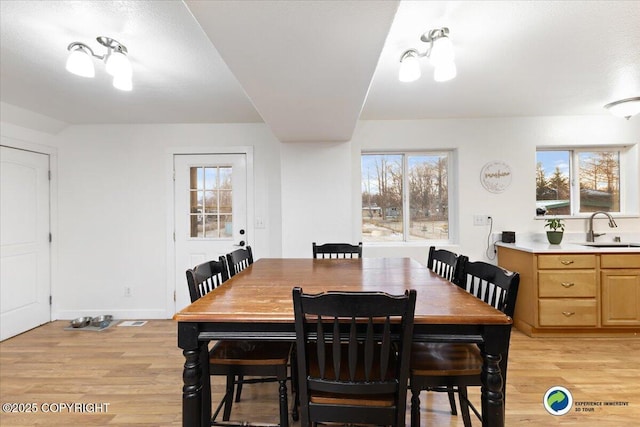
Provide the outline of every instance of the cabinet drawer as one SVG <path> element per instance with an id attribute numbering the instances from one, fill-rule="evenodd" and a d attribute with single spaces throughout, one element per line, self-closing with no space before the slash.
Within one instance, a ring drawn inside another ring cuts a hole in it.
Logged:
<path id="1" fill-rule="evenodd" d="M 601 268 L 640 268 L 640 254 L 601 254 Z"/>
<path id="2" fill-rule="evenodd" d="M 597 308 L 595 299 L 565 299 L 560 298 L 556 299 L 543 299 L 539 300 L 539 326 L 596 326 L 597 322 Z"/>
<path id="3" fill-rule="evenodd" d="M 569 271 L 563 270 L 543 270 L 538 272 L 538 290 L 539 297 L 596 297 L 596 274 L 594 270 L 584 270 L 586 271 L 574 270 Z"/>
<path id="4" fill-rule="evenodd" d="M 595 268 L 596 264 L 596 254 L 552 254 L 548 255 L 538 255 L 538 269 L 580 269 Z"/>

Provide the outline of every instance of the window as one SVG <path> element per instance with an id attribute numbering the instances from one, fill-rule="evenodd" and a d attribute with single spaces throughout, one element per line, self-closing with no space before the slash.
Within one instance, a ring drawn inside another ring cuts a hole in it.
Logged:
<path id="1" fill-rule="evenodd" d="M 576 215 L 598 211 L 619 213 L 623 211 L 621 196 L 621 159 L 623 155 L 623 150 L 619 147 L 603 149 L 543 150 L 537 150 L 536 181 L 536 215 L 553 214 L 551 215 Z"/>
<path id="2" fill-rule="evenodd" d="M 232 167 L 208 166 L 206 167 L 190 167 L 190 238 L 232 238 Z"/>
<path id="3" fill-rule="evenodd" d="M 362 184 L 362 237 L 365 242 L 449 240 L 449 186 L 450 152 L 430 152 L 428 153 L 363 153 L 361 158 Z"/>

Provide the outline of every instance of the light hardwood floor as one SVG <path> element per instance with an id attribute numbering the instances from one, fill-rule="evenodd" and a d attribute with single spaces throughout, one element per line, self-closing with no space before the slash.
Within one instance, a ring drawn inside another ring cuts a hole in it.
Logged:
<path id="1" fill-rule="evenodd" d="M 87 426 L 108 425 L 131 426 L 181 426 L 182 353 L 177 347 L 176 323 L 170 320 L 154 320 L 141 327 L 112 327 L 102 332 L 80 331 L 65 331 L 68 322 L 56 321 L 0 343 L 0 398 L 3 408 L 0 418 L 0 426 Z M 638 425 L 640 418 L 640 338 L 529 338 L 514 329 L 512 337 L 507 386 L 506 426 L 609 426 Z M 245 386 L 242 402 L 235 404 L 231 419 L 250 420 L 258 422 L 277 422 L 277 384 L 260 384 Z M 594 412 L 572 412 L 560 417 L 550 416 L 542 406 L 543 394 L 553 385 L 562 385 L 571 391 L 575 402 L 602 402 L 603 406 L 588 406 Z M 449 414 L 447 397 L 441 393 L 421 393 L 422 426 L 462 426 L 462 420 Z M 91 405 L 80 407 L 84 412 L 71 412 L 61 405 L 67 403 L 102 404 L 102 412 L 90 413 Z M 4 413 L 6 404 L 25 403 L 37 413 Z M 605 402 L 627 402 L 629 406 L 604 406 Z M 214 379 L 214 389 L 221 390 L 222 380 Z M 479 391 L 473 391 L 470 396 L 479 403 Z M 218 401 L 222 393 L 214 390 L 214 401 Z M 480 426 L 479 420 L 473 419 L 473 425 Z"/>

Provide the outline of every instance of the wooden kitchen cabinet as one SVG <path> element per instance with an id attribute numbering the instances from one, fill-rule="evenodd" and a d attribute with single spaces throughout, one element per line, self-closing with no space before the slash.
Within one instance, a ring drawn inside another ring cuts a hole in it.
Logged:
<path id="1" fill-rule="evenodd" d="M 554 298 L 552 299 L 540 299 L 538 303 L 539 305 L 539 325 L 542 327 L 569 327 L 596 326 L 597 322 L 597 303 L 595 298 L 583 299 Z"/>
<path id="2" fill-rule="evenodd" d="M 601 270 L 600 274 L 602 294 L 601 302 L 602 322 L 604 326 L 630 326 L 640 325 L 640 255 L 632 254 L 617 254 L 613 255 L 603 254 L 601 258 Z"/>
<path id="3" fill-rule="evenodd" d="M 622 333 L 640 334 L 640 254 L 603 253 L 536 253 L 498 245 L 498 264 L 508 270 L 520 272 L 520 283 L 514 316 L 514 326 L 528 336 L 570 336 L 588 334 L 603 336 Z"/>
<path id="4" fill-rule="evenodd" d="M 541 327 L 563 327 L 588 326 L 593 327 L 597 325 L 597 293 L 596 256 L 592 254 L 551 254 L 547 255 L 537 255 L 538 318 L 537 325 Z"/>

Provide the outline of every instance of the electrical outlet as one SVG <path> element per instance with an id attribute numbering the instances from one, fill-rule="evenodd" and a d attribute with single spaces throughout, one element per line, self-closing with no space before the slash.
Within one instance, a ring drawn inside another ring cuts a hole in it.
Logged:
<path id="1" fill-rule="evenodd" d="M 124 296 L 127 297 L 131 297 L 132 295 L 131 288 L 127 286 L 127 287 L 124 288 Z"/>
<path id="2" fill-rule="evenodd" d="M 474 215 L 473 218 L 473 222 L 474 226 L 483 226 L 488 225 L 490 220 L 490 216 L 486 215 Z"/>
<path id="3" fill-rule="evenodd" d="M 265 228 L 265 224 L 264 219 L 260 217 L 256 217 L 255 222 L 255 228 L 258 229 L 263 229 Z"/>

